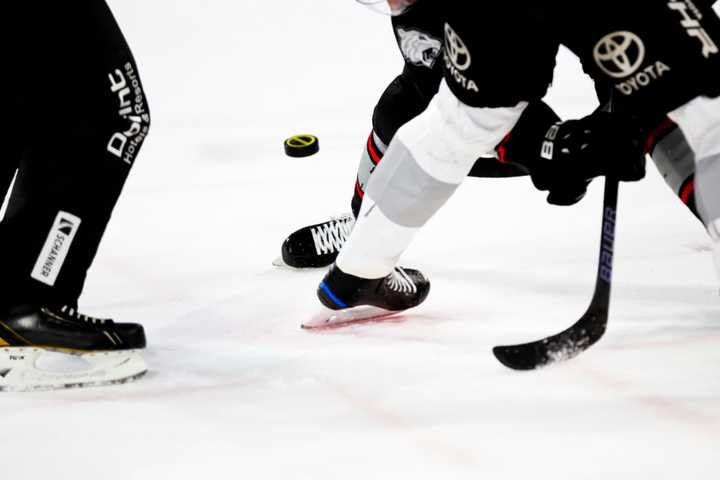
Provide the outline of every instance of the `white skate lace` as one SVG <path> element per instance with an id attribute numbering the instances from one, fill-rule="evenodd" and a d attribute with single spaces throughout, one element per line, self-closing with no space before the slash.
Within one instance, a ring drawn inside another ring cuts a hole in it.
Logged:
<path id="1" fill-rule="evenodd" d="M 392 273 L 388 277 L 387 284 L 390 289 L 401 293 L 416 293 L 418 288 L 402 267 L 395 267 Z"/>
<path id="2" fill-rule="evenodd" d="M 67 316 L 72 318 L 78 320 L 89 323 L 102 325 L 106 323 L 106 319 L 102 319 L 82 314 L 77 311 L 73 308 L 68 306 L 64 306 L 60 308 L 60 312 Z"/>
<path id="3" fill-rule="evenodd" d="M 331 220 L 311 229 L 311 233 L 313 238 L 317 255 L 332 253 L 340 250 L 347 239 L 354 225 L 354 216 L 347 214 Z"/>

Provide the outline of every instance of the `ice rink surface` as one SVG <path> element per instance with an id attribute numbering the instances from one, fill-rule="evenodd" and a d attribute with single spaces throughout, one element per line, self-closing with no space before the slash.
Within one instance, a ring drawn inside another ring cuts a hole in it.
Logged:
<path id="1" fill-rule="evenodd" d="M 374 479 L 720 479 L 720 298 L 706 235 L 650 165 L 645 182 L 621 186 L 610 330 L 600 343 L 573 362 L 536 372 L 516 374 L 497 363 L 490 351 L 493 345 L 534 339 L 566 328 L 582 314 L 592 296 L 600 224 L 602 181 L 594 182 L 586 199 L 574 208 L 550 207 L 527 179 L 470 180 L 419 236 L 401 263 L 424 270 L 434 283 L 428 302 L 396 321 L 319 333 L 302 332 L 298 325 L 318 306 L 314 291 L 323 271 L 297 272 L 272 267 L 282 241 L 292 230 L 348 210 L 357 164 L 378 94 L 402 68 L 388 20 L 348 1 L 112 0 L 111 4 L 136 54 L 155 121 L 89 278 L 82 304 L 85 312 L 145 323 L 150 344 L 146 357 L 152 371 L 140 382 L 124 386 L 49 393 L 2 395 L 2 479 Z M 594 109 L 593 89 L 570 54 L 562 53 L 549 102 L 565 117 L 579 116 Z M 321 154 L 304 160 L 283 155 L 282 138 L 306 131 L 320 136 Z"/>

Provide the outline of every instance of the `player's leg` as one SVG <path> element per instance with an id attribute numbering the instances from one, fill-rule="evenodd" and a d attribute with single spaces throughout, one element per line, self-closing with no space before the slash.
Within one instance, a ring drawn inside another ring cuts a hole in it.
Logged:
<path id="1" fill-rule="evenodd" d="M 719 240 L 718 228 L 720 224 L 720 135 L 720 20 L 710 5 L 716 2 L 709 0 L 700 2 L 696 5 L 679 0 L 670 0 L 665 6 L 664 13 L 668 16 L 669 22 L 680 23 L 673 32 L 667 27 L 657 34 L 672 41 L 681 56 L 676 62 L 683 75 L 678 78 L 675 91 L 684 93 L 685 97 L 679 97 L 678 101 L 693 95 L 697 96 L 671 111 L 649 139 L 656 144 L 652 154 L 659 169 L 672 188 L 704 224 L 715 242 Z M 677 65 L 670 64 L 671 69 Z"/>
<path id="2" fill-rule="evenodd" d="M 375 108 L 372 120 L 373 128 L 362 151 L 351 204 L 352 213 L 357 216 L 361 205 L 367 183 L 370 177 L 382 159 L 390 142 L 399 128 L 424 110 L 437 92 L 441 79 L 441 72 L 411 65 L 406 65 L 402 74 L 395 78 L 382 94 Z"/>
<path id="3" fill-rule="evenodd" d="M 12 55 L 21 72 L 17 87 L 21 95 L 20 112 L 26 145 L 13 192 L 9 202 L 3 241 L 6 247 L 0 253 L 7 277 L 14 279 L 10 285 L 5 285 L 3 298 L 14 303 L 34 303 L 75 304 L 114 206 L 148 129 L 149 121 L 148 107 L 133 57 L 110 11 L 102 0 L 83 0 L 48 8 L 48 14 L 34 12 L 30 7 L 18 7 L 15 21 L 24 27 L 27 51 Z M 44 247 L 51 246 L 60 224 L 67 224 L 68 232 L 58 254 L 52 256 Z M 70 94 L 67 104 L 57 104 L 64 94 Z"/>
<path id="4" fill-rule="evenodd" d="M 402 73 L 392 81 L 382 94 L 374 110 L 372 121 L 373 129 L 362 152 L 351 204 L 352 213 L 357 217 L 368 180 L 381 160 L 390 142 L 400 127 L 417 116 L 426 109 L 430 101 L 437 92 L 443 75 L 441 61 L 443 34 L 442 10 L 438 2 L 422 1 L 401 15 L 392 17 L 392 25 L 399 50 L 403 57 L 405 65 Z"/>
<path id="5" fill-rule="evenodd" d="M 427 109 L 402 127 L 392 140 L 384 158 L 370 178 L 360 213 L 354 229 L 318 292 L 322 302 L 331 308 L 355 307 L 357 299 L 338 296 L 336 292 L 353 291 L 352 284 L 362 290 L 361 279 L 377 281 L 391 278 L 395 264 L 418 230 L 443 206 L 470 171 L 478 155 L 489 155 L 518 121 L 528 102 L 540 100 L 551 82 L 557 45 L 553 40 L 542 41 L 545 30 L 542 23 L 528 16 L 516 15 L 508 4 L 475 5 L 454 3 L 444 4 L 446 13 L 444 66 L 445 80 Z M 532 43 L 504 34 L 505 24 L 499 19 L 512 17 L 515 28 L 538 40 Z M 385 301 L 389 304 L 394 296 L 419 296 L 420 288 L 406 288 L 387 293 Z M 487 75 L 488 66 L 503 75 Z M 489 19 L 478 29 L 479 18 Z M 494 40 L 501 37 L 506 40 L 499 44 Z M 527 71 L 533 71 L 532 79 L 527 76 Z M 487 49 L 490 44 L 498 49 Z"/>
<path id="6" fill-rule="evenodd" d="M 22 133 L 23 153 L 0 236 L 0 263 L 3 267 L 0 307 L 0 344 L 18 348 L 41 346 L 83 351 L 102 350 L 125 350 L 145 347 L 145 337 L 141 325 L 116 323 L 79 314 L 76 307 L 86 276 L 123 185 L 149 127 L 149 112 L 135 62 L 117 23 L 103 0 L 78 0 L 73 2 L 44 4 L 40 10 L 28 2 L 14 2 L 3 13 L 4 32 L 23 36 L 22 48 L 11 48 L 4 61 L 17 72 L 11 92 L 19 98 L 16 121 Z M 124 371 L 121 375 L 123 380 L 143 371 L 136 368 L 135 373 Z"/>
<path id="7" fill-rule="evenodd" d="M 677 152 L 684 152 L 688 162 L 694 161 L 695 173 L 694 187 L 695 191 L 695 200 L 698 214 L 715 242 L 720 242 L 720 175 L 720 98 L 699 97 L 670 113 L 670 118 L 679 126 L 676 134 L 683 148 Z M 673 158 L 681 158 L 677 155 Z"/>
<path id="8" fill-rule="evenodd" d="M 392 18 L 392 25 L 399 49 L 403 56 L 405 65 L 401 74 L 395 78 L 383 92 L 374 110 L 372 121 L 373 128 L 363 146 L 353 189 L 351 204 L 351 213 L 332 218 L 324 222 L 307 226 L 295 231 L 285 239 L 281 248 L 282 262 L 275 262 L 297 268 L 325 267 L 332 264 L 351 231 L 360 208 L 368 180 L 382 159 L 389 143 L 399 128 L 424 110 L 437 91 L 442 77 L 442 68 L 439 60 L 442 48 L 442 24 L 438 2 L 422 1 L 402 15 Z"/>
<path id="9" fill-rule="evenodd" d="M 648 137 L 646 150 L 650 155 L 662 177 L 673 191 L 694 216 L 701 220 L 695 201 L 695 173 L 696 169 L 695 154 L 682 131 L 677 124 L 668 118 L 661 123 Z"/>
<path id="10" fill-rule="evenodd" d="M 444 32 L 443 7 L 439 2 L 423 1 L 414 6 L 403 14 L 392 18 L 392 22 L 399 49 L 403 56 L 405 64 L 403 72 L 390 83 L 381 96 L 374 110 L 372 121 L 373 129 L 364 143 L 353 189 L 351 204 L 352 215 L 348 214 L 299 229 L 286 238 L 281 248 L 283 263 L 298 268 L 307 268 L 328 266 L 334 261 L 352 228 L 362 203 L 367 183 L 383 157 L 388 145 L 400 127 L 423 112 L 437 92 L 443 75 L 441 54 Z M 517 164 L 497 162 L 495 158 L 478 158 L 468 175 L 475 177 L 509 177 L 527 175 L 527 171 Z"/>

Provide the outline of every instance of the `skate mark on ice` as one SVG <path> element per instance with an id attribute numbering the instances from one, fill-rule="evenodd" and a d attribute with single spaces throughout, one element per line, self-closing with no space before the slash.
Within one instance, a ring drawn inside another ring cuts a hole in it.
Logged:
<path id="1" fill-rule="evenodd" d="M 643 406 L 643 411 L 651 410 L 653 416 L 663 419 L 670 419 L 682 424 L 696 432 L 715 440 L 720 440 L 720 418 L 700 411 L 687 405 L 682 401 L 671 398 L 666 398 L 657 394 L 647 394 L 648 389 L 638 382 L 613 376 L 605 372 L 586 366 L 576 366 L 575 369 L 583 379 L 589 380 L 607 389 L 613 390 L 622 396 L 624 400 Z"/>
<path id="2" fill-rule="evenodd" d="M 323 332 L 334 331 L 342 329 L 349 329 L 360 326 L 378 324 L 402 324 L 408 322 L 411 316 L 400 313 L 390 315 L 385 315 L 367 318 L 357 319 L 352 319 L 336 323 L 330 323 L 323 325 L 312 326 L 302 325 L 302 329 L 311 332 Z"/>
<path id="3" fill-rule="evenodd" d="M 369 419 L 375 421 L 384 431 L 403 435 L 416 446 L 427 453 L 426 457 L 433 458 L 438 462 L 455 467 L 460 466 L 471 468 L 475 471 L 482 471 L 484 464 L 478 457 L 466 449 L 460 448 L 451 442 L 441 439 L 436 432 L 432 431 L 425 435 L 416 433 L 423 423 L 422 419 L 415 419 L 408 415 L 404 415 L 385 407 L 371 395 L 362 395 L 352 390 L 350 386 L 341 384 L 326 377 L 315 376 L 319 383 L 323 385 L 357 411 L 361 412 Z"/>

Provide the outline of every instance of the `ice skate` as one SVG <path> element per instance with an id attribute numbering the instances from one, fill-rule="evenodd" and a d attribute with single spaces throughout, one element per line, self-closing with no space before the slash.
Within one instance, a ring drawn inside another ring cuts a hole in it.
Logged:
<path id="1" fill-rule="evenodd" d="M 116 323 L 109 319 L 101 319 L 80 314 L 73 307 L 65 306 L 56 308 L 22 305 L 10 308 L 0 313 L 0 391 L 31 391 L 94 386 L 123 383 L 139 378 L 147 371 L 147 366 L 138 351 L 147 345 L 142 325 L 129 323 Z"/>
<path id="2" fill-rule="evenodd" d="M 281 248 L 281 256 L 272 263 L 277 266 L 286 266 L 299 269 L 327 267 L 333 263 L 351 231 L 354 225 L 355 219 L 352 213 L 333 218 L 325 222 L 304 227 L 294 232 L 286 238 Z"/>
<path id="3" fill-rule="evenodd" d="M 334 264 L 319 286 L 317 294 L 325 308 L 302 325 L 306 329 L 329 327 L 367 321 L 384 319 L 421 304 L 428 295 L 430 288 L 429 280 L 418 270 L 396 267 L 388 276 L 378 279 L 363 279 L 343 272 Z"/>

